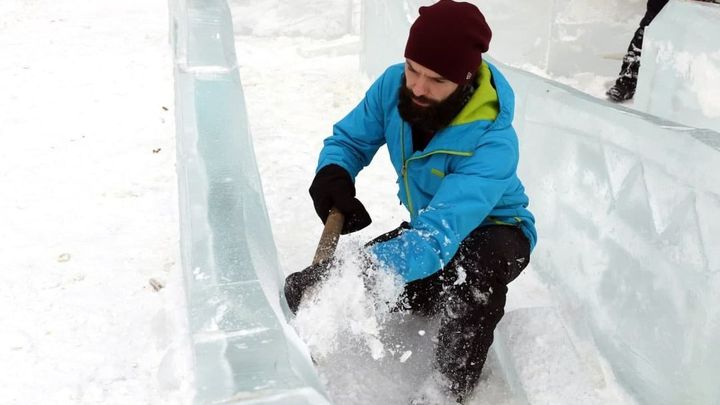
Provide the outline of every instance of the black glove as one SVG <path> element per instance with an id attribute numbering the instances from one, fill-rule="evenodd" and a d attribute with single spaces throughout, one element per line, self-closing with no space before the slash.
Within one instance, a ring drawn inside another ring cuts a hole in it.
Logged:
<path id="1" fill-rule="evenodd" d="M 309 192 L 313 201 L 316 212 L 324 224 L 332 207 L 336 207 L 345 217 L 343 229 L 341 233 L 346 234 L 354 232 L 364 228 L 370 224 L 372 220 L 362 203 L 355 197 L 356 193 L 355 187 L 349 174 L 346 170 L 336 164 L 331 164 L 320 169 L 317 173 L 310 187 Z"/>
<path id="2" fill-rule="evenodd" d="M 327 275 L 332 264 L 332 259 L 326 259 L 308 267 L 302 271 L 290 274 L 285 280 L 284 293 L 290 309 L 294 315 L 297 311 L 304 293 L 307 289 L 319 284 Z"/>

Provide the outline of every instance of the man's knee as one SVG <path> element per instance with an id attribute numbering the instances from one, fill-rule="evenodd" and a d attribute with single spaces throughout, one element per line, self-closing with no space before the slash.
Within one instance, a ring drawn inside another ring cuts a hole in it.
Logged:
<path id="1" fill-rule="evenodd" d="M 484 280 L 495 279 L 507 284 L 516 278 L 524 268 L 528 265 L 530 257 L 530 248 L 529 241 L 520 228 L 513 226 L 496 225 L 477 228 L 463 242 L 459 250 L 456 265 L 461 278 L 465 276 L 469 281 L 480 282 Z M 472 280 L 476 278 L 480 280 Z"/>

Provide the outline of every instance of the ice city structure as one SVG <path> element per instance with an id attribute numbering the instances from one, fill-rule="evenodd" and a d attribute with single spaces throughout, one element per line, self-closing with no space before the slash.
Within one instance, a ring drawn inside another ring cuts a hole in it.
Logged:
<path id="1" fill-rule="evenodd" d="M 691 40 L 695 28 L 706 38 L 720 38 L 720 6 L 673 0 L 654 23 L 666 29 L 647 30 L 648 54 L 658 56 L 643 63 L 637 103 L 654 116 L 611 104 L 516 68 L 502 67 L 516 92 L 516 127 L 522 144 L 521 174 L 532 198 L 541 238 L 532 263 L 558 298 L 558 308 L 523 311 L 558 311 L 557 322 L 547 327 L 556 330 L 570 353 L 567 385 L 578 385 L 591 391 L 596 383 L 588 369 L 600 367 L 591 354 L 604 358 L 621 384 L 641 404 L 718 404 L 720 388 L 716 381 L 720 365 L 720 293 L 720 178 L 720 137 L 715 107 L 692 101 L 700 93 L 688 77 L 705 71 L 705 85 L 718 90 L 719 54 L 716 42 Z M 182 250 L 195 371 L 196 403 L 329 404 L 302 343 L 286 322 L 287 310 L 279 292 L 282 281 L 252 148 L 234 47 L 230 10 L 225 0 L 172 0 L 171 28 L 175 65 Z M 608 35 L 610 25 L 623 19 L 612 16 L 605 22 L 571 18 L 578 0 L 528 0 L 514 8 L 500 0 L 488 0 L 483 9 L 496 11 L 498 20 L 535 16 L 523 41 L 512 42 L 516 31 L 496 29 L 496 44 L 514 44 L 509 54 L 490 54 L 498 60 L 520 66 L 526 61 L 553 74 L 614 68 L 618 62 L 603 61 L 604 53 L 623 51 L 632 29 L 626 26 L 624 35 Z M 388 64 L 397 62 L 413 14 L 422 1 L 365 0 L 362 4 L 363 67 L 371 77 Z M 513 349 L 532 342 L 532 337 L 524 336 L 520 317 L 510 312 L 499 328 L 494 346 L 513 394 L 521 404 L 538 402 L 537 393 L 526 389 L 526 369 Z M 664 63 L 681 51 L 686 70 L 668 68 Z M 570 57 L 589 50 L 599 56 L 592 70 L 583 65 L 593 58 Z M 708 70 L 686 68 L 699 59 Z"/>

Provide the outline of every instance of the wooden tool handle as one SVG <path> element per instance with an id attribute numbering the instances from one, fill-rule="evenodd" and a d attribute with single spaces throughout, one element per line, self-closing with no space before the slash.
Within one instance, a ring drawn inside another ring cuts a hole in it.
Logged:
<path id="1" fill-rule="evenodd" d="M 327 219 L 313 259 L 313 264 L 329 258 L 333 255 L 337 245 L 339 237 L 342 231 L 344 223 L 344 216 L 340 211 L 333 207 L 330 212 Z"/>

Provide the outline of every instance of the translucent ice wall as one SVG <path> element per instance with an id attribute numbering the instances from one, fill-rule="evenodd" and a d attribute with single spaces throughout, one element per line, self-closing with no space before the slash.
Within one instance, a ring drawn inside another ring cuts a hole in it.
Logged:
<path id="1" fill-rule="evenodd" d="M 720 293 L 720 175 L 720 133 L 682 126 L 598 100 L 526 72 L 499 65 L 516 91 L 515 125 L 521 141 L 521 174 L 531 198 L 531 207 L 538 220 L 539 243 L 531 263 L 557 296 L 562 323 L 572 331 L 573 339 L 592 343 L 607 361 L 619 382 L 642 404 L 718 404 L 720 388 L 716 381 L 720 371 Z M 371 68 L 401 61 L 401 54 L 390 54 L 385 49 L 402 49 L 411 17 L 407 3 L 387 13 L 399 19 L 365 19 L 364 60 L 371 76 L 380 72 Z M 523 323 L 508 313 L 508 320 L 499 329 L 498 346 L 502 358 L 512 357 L 505 344 L 510 337 L 523 333 Z M 504 370 L 514 388 L 525 386 L 522 370 Z M 367 10 L 390 8 L 387 1 L 365 0 Z M 514 367 L 521 358 L 502 362 L 507 367 Z"/>
<path id="2" fill-rule="evenodd" d="M 681 126 L 612 106 L 525 73 L 506 68 L 507 76 L 517 92 L 516 126 L 521 138 L 522 152 L 521 174 L 531 197 L 541 239 L 533 258 L 533 265 L 555 291 L 568 314 L 566 320 L 579 335 L 589 335 L 610 364 L 619 381 L 644 404 L 717 404 L 720 393 L 716 378 L 720 369 L 720 347 L 716 344 L 720 331 L 720 219 L 720 176 L 716 175 L 720 161 L 720 134 Z"/>
<path id="3" fill-rule="evenodd" d="M 578 72 L 591 71 L 604 76 L 614 76 L 619 72 L 620 62 L 645 10 L 646 1 L 610 0 L 605 1 L 587 0 L 468 0 L 481 9 L 490 23 L 493 33 L 490 54 L 495 58 L 513 66 L 533 65 L 555 76 L 570 76 Z M 436 0 L 414 0 L 392 1 L 364 0 L 362 18 L 366 28 L 362 35 L 386 38 L 382 35 L 399 35 L 405 39 L 410 24 L 417 16 L 418 6 L 432 4 Z M 387 41 L 384 49 L 370 52 L 381 52 L 395 61 L 402 56 L 404 41 Z M 363 58 L 363 65 L 367 71 L 376 74 L 385 69 L 381 62 L 388 59 Z M 378 21 L 394 21 L 391 25 L 377 24 Z M 381 30 L 386 26 L 391 30 L 385 33 Z"/>
<path id="4" fill-rule="evenodd" d="M 645 32 L 640 73 L 637 90 L 635 106 L 645 112 L 689 125 L 720 131 L 720 40 L 720 4 L 716 4 L 685 0 L 681 1 L 674 0 L 668 3 Z"/>
<path id="5" fill-rule="evenodd" d="M 551 5 L 549 42 L 547 48 L 547 72 L 555 76 L 571 76 L 579 72 L 592 72 L 603 75 L 612 76 L 618 73 L 621 59 L 645 11 L 646 1 L 610 0 L 603 1 L 589 0 L 553 0 Z M 533 38 L 525 38 L 518 36 L 519 43 L 525 43 Z M 511 14 L 506 26 L 517 27 L 512 21 Z M 524 61 L 520 59 L 509 63 L 515 65 Z M 505 61 L 502 54 L 493 55 L 499 59 Z M 522 4 L 533 3 L 533 0 L 525 0 Z M 535 18 L 533 13 L 528 15 L 531 20 Z M 506 47 L 512 49 L 513 45 L 508 43 Z"/>
<path id="6" fill-rule="evenodd" d="M 180 197 L 182 266 L 185 278 L 195 375 L 195 403 L 309 404 L 328 404 L 304 347 L 285 321 L 286 305 L 279 292 L 282 278 L 266 211 L 248 127 L 241 83 L 237 68 L 232 25 L 228 7 L 224 0 L 172 0 L 171 33 L 175 59 L 176 116 L 178 154 L 177 162 Z"/>

